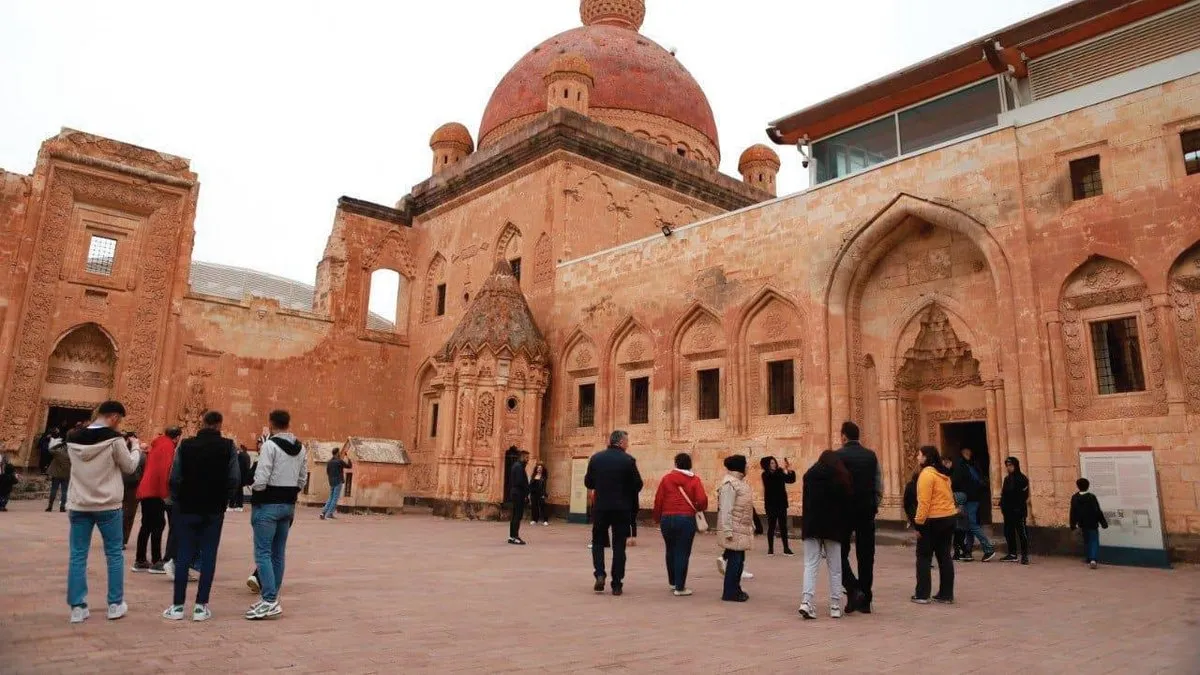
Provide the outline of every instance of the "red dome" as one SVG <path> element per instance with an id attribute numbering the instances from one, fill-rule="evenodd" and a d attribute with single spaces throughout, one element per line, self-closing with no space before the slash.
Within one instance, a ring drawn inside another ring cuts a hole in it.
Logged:
<path id="1" fill-rule="evenodd" d="M 575 53 L 584 58 L 591 68 L 594 80 L 589 107 L 641 111 L 676 121 L 699 132 L 719 149 L 717 130 L 711 107 L 702 89 L 676 58 L 651 40 L 628 28 L 598 24 L 575 28 L 548 39 L 520 60 L 504 77 L 494 91 L 483 116 L 479 136 L 482 145 L 488 134 L 510 120 L 546 111 L 546 86 L 543 79 L 553 60 L 566 53 Z"/>

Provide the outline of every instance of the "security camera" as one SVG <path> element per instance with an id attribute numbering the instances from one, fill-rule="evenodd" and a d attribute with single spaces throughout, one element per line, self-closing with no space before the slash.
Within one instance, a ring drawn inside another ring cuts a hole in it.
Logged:
<path id="1" fill-rule="evenodd" d="M 801 163 L 803 168 L 808 168 L 812 159 L 811 154 L 811 145 L 809 137 L 806 135 L 796 142 L 797 149 L 801 156 Z"/>

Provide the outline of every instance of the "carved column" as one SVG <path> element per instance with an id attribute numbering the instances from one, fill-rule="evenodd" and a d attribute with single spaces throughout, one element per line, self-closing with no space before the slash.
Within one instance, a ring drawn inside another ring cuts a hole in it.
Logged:
<path id="1" fill-rule="evenodd" d="M 1182 415 L 1186 413 L 1186 390 L 1178 356 L 1181 352 L 1179 347 L 1176 322 L 1172 318 L 1173 303 L 1170 294 L 1163 293 L 1150 296 L 1156 321 L 1161 335 L 1161 352 L 1165 369 L 1165 383 L 1169 415 Z"/>
<path id="2" fill-rule="evenodd" d="M 1043 314 L 1046 323 L 1050 349 L 1051 375 L 1053 390 L 1053 405 L 1055 410 L 1065 410 L 1068 406 L 1068 394 L 1066 388 L 1065 353 L 1062 336 L 1062 319 L 1060 311 L 1054 310 Z"/>
<path id="3" fill-rule="evenodd" d="M 898 393 L 893 390 L 879 393 L 881 408 L 881 428 L 886 439 L 886 449 L 884 466 L 885 478 L 885 495 L 897 495 L 897 480 L 903 466 L 900 437 L 900 429 L 898 407 Z"/>
<path id="4" fill-rule="evenodd" d="M 986 431 L 989 450 L 989 457 L 991 490 L 993 498 L 998 497 L 1002 481 L 1000 470 L 1003 461 L 998 434 L 999 416 L 997 411 L 996 390 L 995 381 L 990 381 L 985 384 L 986 416 Z"/>

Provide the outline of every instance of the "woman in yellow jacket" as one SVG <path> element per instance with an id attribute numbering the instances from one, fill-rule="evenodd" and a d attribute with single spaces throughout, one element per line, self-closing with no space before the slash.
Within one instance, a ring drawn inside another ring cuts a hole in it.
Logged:
<path id="1" fill-rule="evenodd" d="M 952 603 L 954 591 L 954 572 L 951 551 L 957 509 L 951 487 L 950 471 L 943 466 L 936 448 L 932 446 L 923 446 L 919 449 L 921 469 L 917 481 L 917 508 L 914 521 L 918 536 L 917 551 L 916 590 L 911 599 L 914 603 L 927 604 L 931 601 L 931 560 L 935 554 L 938 560 L 939 588 L 932 600 L 942 603 Z"/>

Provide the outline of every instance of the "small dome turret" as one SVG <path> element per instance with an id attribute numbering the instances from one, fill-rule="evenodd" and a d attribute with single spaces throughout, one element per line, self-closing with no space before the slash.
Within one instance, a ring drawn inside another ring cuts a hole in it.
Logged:
<path id="1" fill-rule="evenodd" d="M 591 67 L 583 57 L 575 53 L 564 53 L 553 60 L 547 69 L 544 79 L 547 89 L 547 112 L 562 107 L 584 115 L 588 114 L 591 90 L 594 83 Z"/>
<path id="2" fill-rule="evenodd" d="M 434 175 L 462 161 L 474 150 L 474 143 L 468 130 L 463 124 L 452 122 L 443 125 L 436 130 L 431 137 L 430 147 L 433 152 L 433 164 L 432 171 Z"/>
<path id="3" fill-rule="evenodd" d="M 758 188 L 774 196 L 777 194 L 776 179 L 781 163 L 778 155 L 774 150 L 764 144 L 756 144 L 746 149 L 739 158 L 738 169 L 742 175 L 744 183 Z"/>

